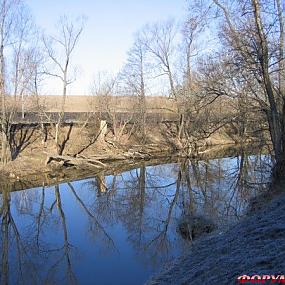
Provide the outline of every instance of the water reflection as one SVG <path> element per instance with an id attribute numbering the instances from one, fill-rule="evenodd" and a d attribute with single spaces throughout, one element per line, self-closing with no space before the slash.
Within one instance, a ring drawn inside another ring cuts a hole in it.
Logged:
<path id="1" fill-rule="evenodd" d="M 178 229 L 181 222 L 187 219 L 193 221 L 207 220 L 217 228 L 221 228 L 241 218 L 244 213 L 250 198 L 263 188 L 270 175 L 270 157 L 265 155 L 247 155 L 244 151 L 237 157 L 199 161 L 181 160 L 176 163 L 154 166 L 143 165 L 139 168 L 109 176 L 102 175 L 92 178 L 53 186 L 14 192 L 12 185 L 2 185 L 0 198 L 1 232 L 1 284 L 142 284 L 164 263 L 180 255 L 191 246 L 191 241 L 198 233 L 203 235 L 202 225 L 198 223 L 189 224 L 191 228 L 190 238 L 186 239 Z"/>

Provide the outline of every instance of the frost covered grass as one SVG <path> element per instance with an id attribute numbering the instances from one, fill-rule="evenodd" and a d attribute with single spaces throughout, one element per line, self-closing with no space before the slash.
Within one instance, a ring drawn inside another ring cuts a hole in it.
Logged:
<path id="1" fill-rule="evenodd" d="M 267 205 L 263 203 L 262 207 L 249 215 L 240 222 L 228 230 L 222 233 L 217 232 L 211 235 L 195 241 L 189 252 L 184 256 L 176 260 L 161 271 L 158 275 L 153 277 L 147 284 L 149 285 L 160 284 L 177 284 L 222 285 L 237 284 L 237 277 L 245 274 L 249 275 L 260 274 L 285 274 L 285 193 L 281 193 L 270 201 Z"/>

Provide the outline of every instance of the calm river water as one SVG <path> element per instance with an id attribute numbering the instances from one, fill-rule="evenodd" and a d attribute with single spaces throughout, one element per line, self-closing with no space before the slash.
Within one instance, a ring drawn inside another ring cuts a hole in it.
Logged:
<path id="1" fill-rule="evenodd" d="M 202 161 L 181 160 L 177 162 L 153 166 L 146 166 L 109 176 L 104 175 L 57 185 L 12 192 L 3 188 L 0 197 L 1 232 L 0 237 L 0 268 L 1 284 L 143 284 L 166 263 L 186 252 L 191 245 L 190 241 L 182 238 L 177 229 L 179 222 L 184 215 L 205 217 L 210 220 L 220 229 L 241 218 L 245 211 L 250 198 L 256 194 L 268 179 L 271 161 L 268 155 L 248 155 L 244 154 L 238 156 Z"/>

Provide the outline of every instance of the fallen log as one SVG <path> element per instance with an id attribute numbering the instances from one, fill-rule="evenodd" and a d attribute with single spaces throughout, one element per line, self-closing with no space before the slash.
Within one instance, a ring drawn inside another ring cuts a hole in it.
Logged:
<path id="1" fill-rule="evenodd" d="M 123 155 L 125 154 L 116 154 L 114 155 L 94 155 L 90 156 L 90 158 L 95 159 L 101 161 L 108 161 L 119 160 L 123 160 L 127 158 Z"/>
<path id="2" fill-rule="evenodd" d="M 112 161 L 130 159 L 146 159 L 151 157 L 151 154 L 147 153 L 137 152 L 127 152 L 122 154 L 108 155 L 95 155 L 89 156 L 93 159 L 95 159 L 101 161 Z"/>
<path id="3" fill-rule="evenodd" d="M 92 158 L 93 159 L 87 158 L 77 157 L 67 156 L 55 155 L 51 155 L 47 157 L 46 164 L 48 164 L 52 162 L 53 161 L 60 163 L 63 166 L 83 166 L 85 165 L 94 167 L 98 168 L 102 168 L 106 167 L 106 165 L 100 161 L 97 160 Z"/>
<path id="4" fill-rule="evenodd" d="M 105 166 L 107 165 L 102 162 L 96 159 L 83 156 L 84 155 L 77 155 L 76 158 L 79 159 L 83 159 L 88 161 L 89 162 L 97 164 L 102 166 L 103 167 L 107 167 Z"/>
<path id="5" fill-rule="evenodd" d="M 100 169 L 107 168 L 107 165 L 103 163 L 106 162 L 118 161 L 127 160 L 150 160 L 153 156 L 157 157 L 161 156 L 159 154 L 155 154 L 154 152 L 138 150 L 133 149 L 129 149 L 127 152 L 114 154 L 105 154 L 91 155 L 87 157 L 81 154 L 75 156 L 63 155 L 65 156 L 59 155 L 53 155 L 47 154 L 47 158 L 46 163 L 47 164 L 51 163 L 52 161 L 57 163 L 62 166 L 92 166 Z"/>

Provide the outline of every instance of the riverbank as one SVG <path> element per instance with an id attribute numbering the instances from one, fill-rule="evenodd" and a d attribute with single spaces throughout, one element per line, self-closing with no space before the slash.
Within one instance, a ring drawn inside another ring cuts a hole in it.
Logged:
<path id="1" fill-rule="evenodd" d="M 147 166 L 171 163 L 175 163 L 180 160 L 189 158 L 197 160 L 205 160 L 236 156 L 242 146 L 231 144 L 219 145 L 209 147 L 196 153 L 195 157 L 191 156 L 189 157 L 185 149 L 175 150 L 166 145 L 153 145 L 133 146 L 127 150 L 120 149 L 115 152 L 98 150 L 96 155 L 88 151 L 88 155 L 75 157 L 71 156 L 52 156 L 47 153 L 40 153 L 36 152 L 29 155 L 22 155 L 17 160 L 10 162 L 0 174 L 2 183 L 11 183 L 14 191 L 46 185 L 54 185 L 63 182 L 68 182 L 76 179 L 78 180 L 102 174 L 107 175 L 111 175 L 135 168 L 139 168 L 142 165 Z M 254 153 L 261 150 L 258 146 L 249 145 L 243 148 L 245 152 Z"/>
<path id="2" fill-rule="evenodd" d="M 122 169 L 132 167 L 136 164 L 149 161 L 155 164 L 155 159 L 159 162 L 173 160 L 174 157 L 179 158 L 209 159 L 219 157 L 226 155 L 235 155 L 240 146 L 234 143 L 230 138 L 220 134 L 215 134 L 208 139 L 196 145 L 195 149 L 190 149 L 191 145 L 184 143 L 184 146 L 176 142 L 175 139 L 165 135 L 165 129 L 157 129 L 149 130 L 143 144 L 141 144 L 141 138 L 134 133 L 130 136 L 128 132 L 121 136 L 120 140 L 116 139 L 110 131 L 106 134 L 104 138 L 98 139 L 96 130 L 92 126 L 84 128 L 66 126 L 64 130 L 65 137 L 69 139 L 64 142 L 64 151 L 62 155 L 56 155 L 57 152 L 52 134 L 52 128 L 45 133 L 46 139 L 43 143 L 43 134 L 41 129 L 26 129 L 20 130 L 16 137 L 15 144 L 13 151 L 15 157 L 2 170 L 0 174 L 3 180 L 7 180 L 15 185 L 13 188 L 17 190 L 51 184 L 55 181 L 60 182 L 71 180 L 75 178 L 83 178 L 99 173 L 116 171 L 116 169 Z M 248 147 L 254 149 L 252 143 L 248 143 Z"/>
<path id="3" fill-rule="evenodd" d="M 87 174 L 109 169 L 111 164 L 124 162 L 129 164 L 135 161 L 163 158 L 171 156 L 187 156 L 190 150 L 175 143 L 175 137 L 165 136 L 166 129 L 164 125 L 158 126 L 148 131 L 148 135 L 141 144 L 141 137 L 134 131 L 128 130 L 126 125 L 124 132 L 116 136 L 108 129 L 102 138 L 98 137 L 98 132 L 95 125 L 86 126 L 76 126 L 68 125 L 63 128 L 62 132 L 61 144 L 63 151 L 61 156 L 57 156 L 57 151 L 54 141 L 53 128 L 43 130 L 39 127 L 35 129 L 31 128 L 20 129 L 15 133 L 11 147 L 12 159 L 0 172 L 1 177 L 16 182 L 34 180 L 40 180 L 34 177 L 47 177 L 51 176 L 60 179 L 76 171 L 83 172 Z M 226 145 L 234 143 L 229 138 L 225 138 L 221 136 L 218 136 L 207 140 L 208 145 L 217 145 L 217 143 Z M 48 178 L 44 180 L 50 182 Z"/>
<path id="4" fill-rule="evenodd" d="M 284 184 L 281 185 L 275 186 L 274 190 L 254 201 L 254 209 L 250 210 L 248 215 L 240 222 L 225 232 L 217 232 L 193 242 L 191 249 L 186 255 L 169 264 L 159 273 L 148 282 L 147 285 L 164 284 L 202 284 L 221 285 L 238 284 L 237 277 L 244 274 L 251 276 L 256 274 L 261 275 L 285 275 L 285 194 L 283 189 Z M 269 201 L 272 194 L 275 197 Z"/>

